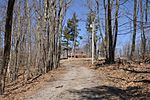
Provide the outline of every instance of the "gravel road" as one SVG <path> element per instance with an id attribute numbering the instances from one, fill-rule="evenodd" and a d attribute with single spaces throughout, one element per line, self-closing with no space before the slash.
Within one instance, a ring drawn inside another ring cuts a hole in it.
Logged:
<path id="1" fill-rule="evenodd" d="M 66 68 L 67 72 L 60 77 L 60 78 L 55 81 L 51 82 L 47 82 L 47 84 L 40 89 L 37 93 L 31 96 L 26 98 L 25 100 L 80 100 L 80 95 L 79 97 L 78 93 L 74 93 L 73 91 L 76 91 L 81 90 L 85 88 L 95 87 L 98 83 L 95 76 L 96 76 L 96 74 L 93 70 L 88 68 L 88 67 L 83 66 L 83 64 L 77 64 L 76 62 L 72 63 L 70 62 L 64 65 Z"/>

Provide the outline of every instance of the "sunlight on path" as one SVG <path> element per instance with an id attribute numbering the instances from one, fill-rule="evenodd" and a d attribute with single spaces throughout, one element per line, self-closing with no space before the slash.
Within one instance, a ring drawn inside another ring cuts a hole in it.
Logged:
<path id="1" fill-rule="evenodd" d="M 80 90 L 84 88 L 87 88 L 95 86 L 98 84 L 95 78 L 95 74 L 93 70 L 91 69 L 86 68 L 88 67 L 83 67 L 82 65 L 74 63 L 67 63 L 69 64 L 65 64 L 67 71 L 67 73 L 63 75 L 57 80 L 52 82 L 48 82 L 46 86 L 45 86 L 34 95 L 30 97 L 29 97 L 25 100 L 68 100 L 73 99 L 78 100 L 78 95 L 73 94 L 69 93 L 69 91 L 76 90 Z"/>

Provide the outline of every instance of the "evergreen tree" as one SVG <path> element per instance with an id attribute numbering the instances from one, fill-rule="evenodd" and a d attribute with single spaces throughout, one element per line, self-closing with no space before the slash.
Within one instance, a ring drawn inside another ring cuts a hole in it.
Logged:
<path id="1" fill-rule="evenodd" d="M 67 22 L 67 27 L 65 27 L 64 32 L 64 38 L 66 41 L 67 42 L 63 42 L 67 44 L 67 49 L 70 49 L 68 48 L 69 42 L 70 40 L 72 43 L 72 53 L 74 56 L 76 47 L 77 46 L 79 45 L 79 41 L 77 40 L 79 36 L 80 39 L 82 39 L 81 35 L 80 37 L 79 34 L 80 29 L 78 29 L 78 25 L 79 19 L 77 19 L 77 16 L 75 12 L 70 20 L 69 18 Z"/>

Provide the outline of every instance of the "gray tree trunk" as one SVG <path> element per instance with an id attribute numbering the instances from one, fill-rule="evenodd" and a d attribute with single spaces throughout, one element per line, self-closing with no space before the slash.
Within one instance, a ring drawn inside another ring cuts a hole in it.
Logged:
<path id="1" fill-rule="evenodd" d="M 131 50 L 130 59 L 132 59 L 134 55 L 135 51 L 135 47 L 136 33 L 136 29 L 137 23 L 136 25 L 137 17 L 137 0 L 134 0 L 134 13 L 133 20 L 134 30 L 132 40 L 132 45 Z"/>

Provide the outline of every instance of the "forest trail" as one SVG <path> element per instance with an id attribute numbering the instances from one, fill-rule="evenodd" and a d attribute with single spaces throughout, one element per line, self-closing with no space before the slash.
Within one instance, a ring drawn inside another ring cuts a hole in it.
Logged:
<path id="1" fill-rule="evenodd" d="M 85 66 L 82 65 L 84 65 L 81 61 L 79 64 L 79 61 L 67 61 L 69 62 L 63 65 L 66 67 L 67 72 L 60 77 L 60 78 L 55 81 L 51 82 L 49 82 L 38 91 L 37 92 L 37 93 L 25 99 L 26 100 L 79 100 L 80 98 L 78 94 L 77 93 L 73 93 L 73 91 L 78 91 L 87 88 L 94 87 L 98 85 L 98 80 L 96 80 L 96 73 L 91 69 Z"/>

